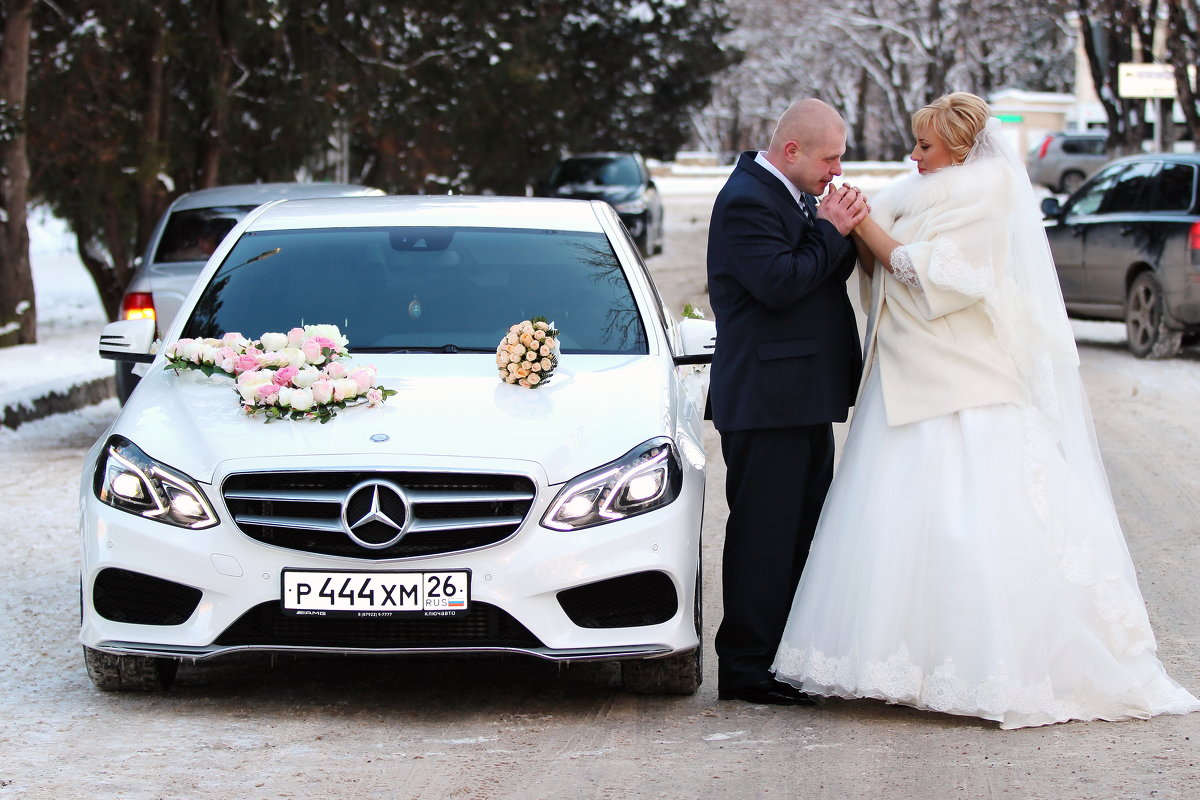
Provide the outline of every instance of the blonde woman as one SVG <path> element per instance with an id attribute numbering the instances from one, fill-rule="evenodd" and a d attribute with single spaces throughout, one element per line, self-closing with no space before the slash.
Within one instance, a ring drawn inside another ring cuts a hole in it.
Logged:
<path id="1" fill-rule="evenodd" d="M 913 118 L 915 174 L 872 199 L 872 213 L 854 232 L 871 298 L 863 378 L 847 445 L 822 515 L 774 665 L 778 677 L 809 694 L 871 699 L 998 721 L 1003 729 L 1078 720 L 1139 718 L 1200 710 L 1200 703 L 1167 675 L 1156 655 L 1155 642 L 1107 485 L 1078 368 L 1078 358 L 1032 190 L 1023 168 L 982 98 L 954 92 L 918 111 Z"/>

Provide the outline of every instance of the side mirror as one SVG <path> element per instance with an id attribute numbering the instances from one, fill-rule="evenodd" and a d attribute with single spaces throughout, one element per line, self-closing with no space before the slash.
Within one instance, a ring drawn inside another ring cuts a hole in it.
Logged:
<path id="1" fill-rule="evenodd" d="M 99 342 L 99 356 L 104 359 L 126 362 L 141 363 L 151 363 L 154 359 L 154 355 L 151 351 L 155 339 L 156 323 L 154 319 L 121 320 L 107 324 L 102 331 Z"/>
<path id="2" fill-rule="evenodd" d="M 688 318 L 681 321 L 679 328 L 683 342 L 683 353 L 674 357 L 674 364 L 679 365 L 700 365 L 711 364 L 716 344 L 716 327 L 715 322 L 702 319 Z"/>
<path id="3" fill-rule="evenodd" d="M 1062 210 L 1059 201 L 1056 197 L 1045 197 L 1041 202 L 1040 207 L 1043 214 L 1044 218 L 1057 218 L 1060 214 Z"/>

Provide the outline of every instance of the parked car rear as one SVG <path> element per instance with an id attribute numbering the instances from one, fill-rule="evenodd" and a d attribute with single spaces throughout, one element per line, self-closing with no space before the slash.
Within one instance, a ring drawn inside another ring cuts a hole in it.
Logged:
<path id="1" fill-rule="evenodd" d="M 1028 174 L 1033 183 L 1043 185 L 1055 192 L 1069 194 L 1079 188 L 1087 178 L 1109 161 L 1106 149 L 1107 134 L 1102 132 L 1060 132 L 1047 135 L 1028 155 L 1026 163 Z"/>
<path id="2" fill-rule="evenodd" d="M 1140 358 L 1162 358 L 1177 355 L 1185 338 L 1200 333 L 1200 209 L 1196 192 L 1200 154 L 1155 154 L 1119 158 L 1098 173 L 1060 207 L 1055 197 L 1043 201 L 1049 240 L 1069 315 L 1080 319 L 1123 320 L 1127 328 L 1129 349 Z"/>
<path id="3" fill-rule="evenodd" d="M 381 190 L 360 185 L 332 183 L 256 183 L 209 188 L 183 194 L 170 205 L 158 222 L 123 298 L 120 319 L 156 318 L 160 333 L 169 328 L 183 301 L 210 255 L 229 231 L 253 209 L 267 202 L 284 199 L 309 199 L 329 197 L 383 195 Z M 126 401 L 139 379 L 131 372 L 129 364 L 118 362 L 116 373 L 117 392 L 121 402 Z"/>

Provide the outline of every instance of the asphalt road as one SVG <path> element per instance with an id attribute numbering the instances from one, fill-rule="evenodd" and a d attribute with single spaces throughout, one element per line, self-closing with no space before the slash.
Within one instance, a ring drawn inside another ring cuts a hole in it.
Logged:
<path id="1" fill-rule="evenodd" d="M 519 657 L 459 659 L 293 659 L 184 670 L 173 692 L 162 695 L 114 695 L 95 692 L 83 668 L 77 630 L 76 490 L 83 453 L 117 412 L 111 401 L 68 417 L 37 422 L 0 437 L 0 649 L 0 797 L 26 800 L 180 798 L 760 798 L 1066 798 L 1070 800 L 1183 800 L 1200 795 L 1200 714 L 1120 723 L 1077 723 L 1003 733 L 992 723 L 909 710 L 871 701 L 831 701 L 818 708 L 776 708 L 717 702 L 711 641 L 719 616 L 719 556 L 724 520 L 723 469 L 715 435 L 708 431 L 709 482 L 705 532 L 706 683 L 695 697 L 666 698 L 625 695 L 608 665 L 563 667 Z M 1112 486 L 1167 668 L 1184 686 L 1200 691 L 1200 595 L 1194 575 L 1200 554 L 1196 508 L 1200 499 L 1200 360 L 1192 353 L 1170 363 L 1137 362 L 1115 340 L 1112 326 L 1080 327 L 1083 366 Z M 675 309 L 689 302 L 707 309 L 702 266 L 711 196 L 672 194 L 667 198 L 668 230 L 665 252 L 650 264 L 665 296 Z"/>

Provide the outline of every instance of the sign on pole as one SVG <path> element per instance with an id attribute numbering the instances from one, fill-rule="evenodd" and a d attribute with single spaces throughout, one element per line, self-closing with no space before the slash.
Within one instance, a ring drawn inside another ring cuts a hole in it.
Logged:
<path id="1" fill-rule="evenodd" d="M 1118 69 L 1118 96 L 1122 98 L 1173 99 L 1176 95 L 1176 88 L 1173 66 L 1168 64 L 1120 63 Z"/>

